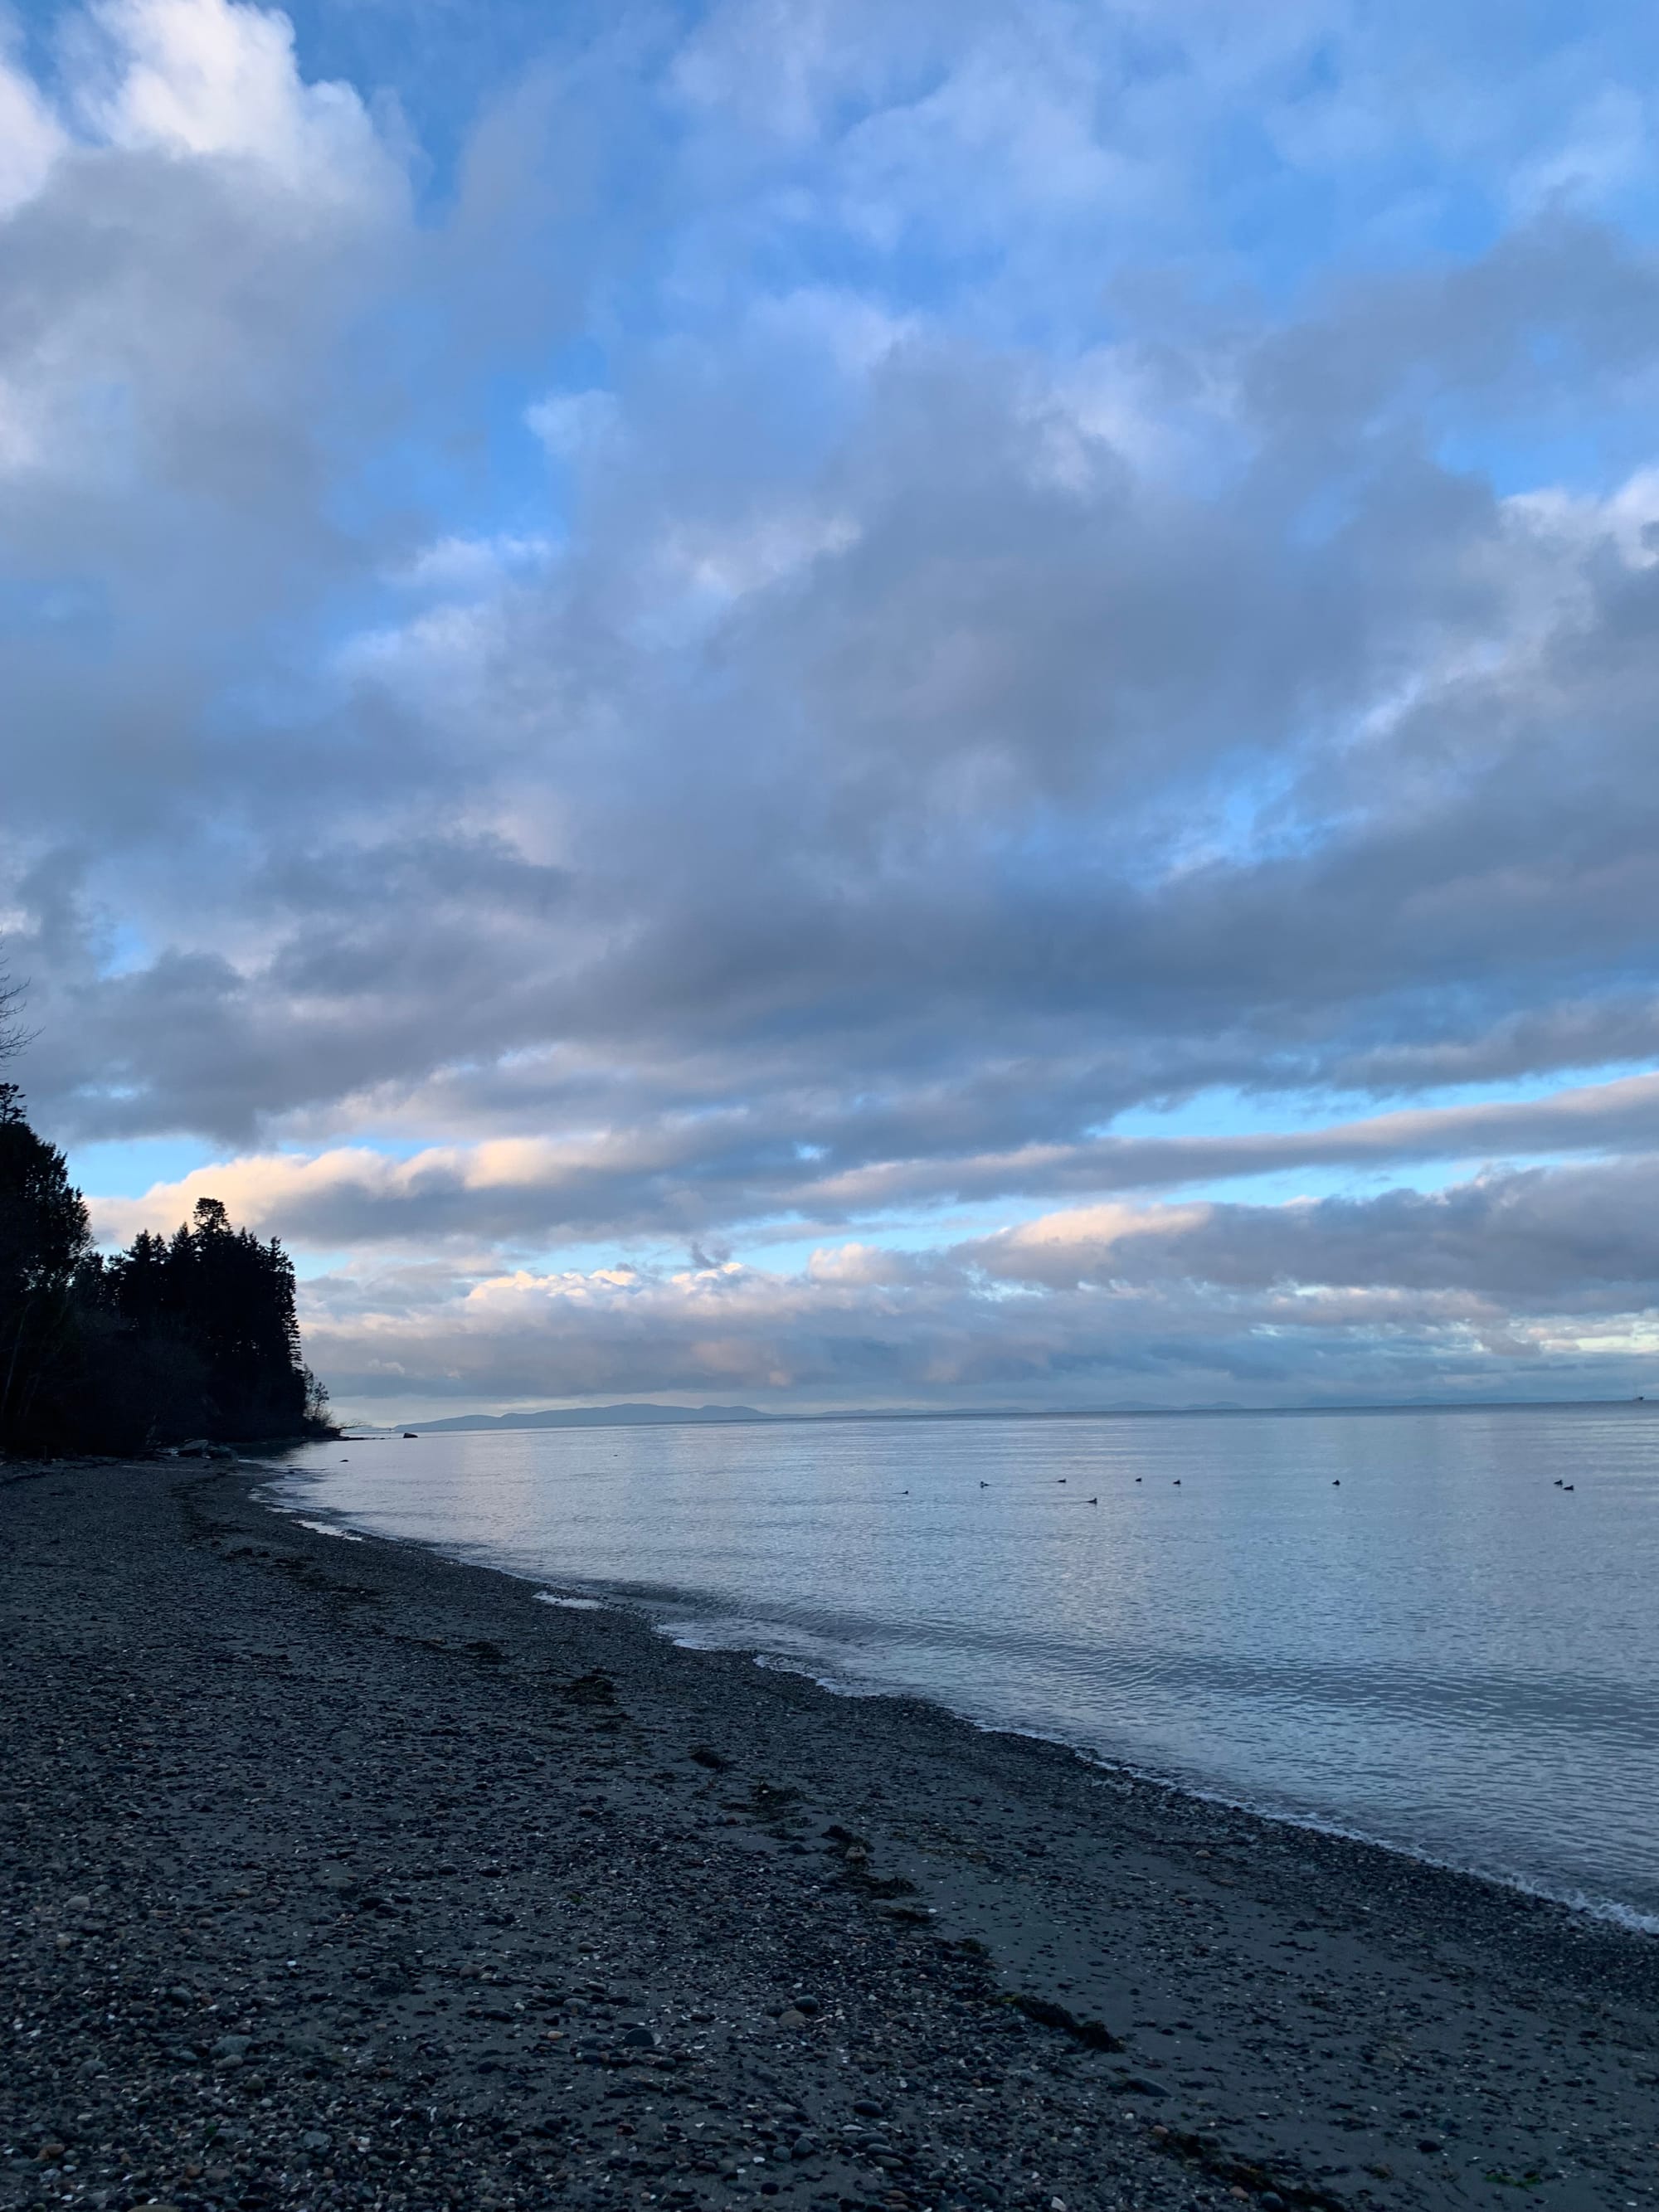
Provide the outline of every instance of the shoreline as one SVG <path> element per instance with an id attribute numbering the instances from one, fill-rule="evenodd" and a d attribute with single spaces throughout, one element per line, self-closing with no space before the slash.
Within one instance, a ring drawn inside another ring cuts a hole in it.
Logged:
<path id="1" fill-rule="evenodd" d="M 638 1624 L 677 1650 L 719 1652 L 747 1660 L 763 1672 L 798 1674 L 829 1696 L 856 1702 L 885 1698 L 921 1705 L 986 1734 L 1039 1743 L 1065 1752 L 1087 1767 L 1249 1819 L 1326 1837 L 1554 1907 L 1641 1938 L 1659 1939 L 1659 1915 L 1619 1899 L 1562 1891 L 1520 1872 L 1470 1864 L 1329 1819 L 1278 1808 L 1103 1752 L 1061 1735 L 988 1719 L 925 1693 L 814 1672 L 810 1663 L 757 1643 L 703 1644 L 680 1639 L 671 1620 L 653 1608 L 685 1604 L 717 1609 L 725 1602 L 708 1593 L 678 1589 L 655 1601 L 601 1581 L 524 1571 L 466 1557 L 465 1549 L 359 1527 L 346 1515 L 337 1523 L 304 1519 L 300 1508 L 266 1498 L 255 1501 L 319 1534 L 344 1540 L 405 1546 L 533 1588 L 556 1607 L 571 1593 L 584 1609 L 591 1605 Z M 319 1471 L 280 1466 L 272 1470 L 273 1480 Z"/>
<path id="2" fill-rule="evenodd" d="M 5 1902 L 15 2063 L 3 2088 L 0 2203 L 211 2206 L 708 2205 L 758 2195 L 819 2212 L 1015 2205 L 1167 2212 L 1231 2205 L 1430 2208 L 1508 2203 L 1518 2186 L 1562 2212 L 1654 2203 L 1659 1943 L 1482 1878 L 1215 1803 L 899 1696 L 845 1697 L 744 1656 L 676 1646 L 640 1616 L 538 1604 L 531 1581 L 366 1533 L 349 1546 L 255 1497 L 280 1467 L 53 1467 L 4 1485 Z"/>

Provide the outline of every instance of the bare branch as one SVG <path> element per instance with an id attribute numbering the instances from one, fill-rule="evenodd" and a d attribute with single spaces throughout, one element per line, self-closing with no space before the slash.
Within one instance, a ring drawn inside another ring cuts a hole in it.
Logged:
<path id="1" fill-rule="evenodd" d="M 25 1030 L 17 1017 L 26 996 L 27 983 L 13 983 L 9 970 L 0 966 L 0 1062 L 16 1056 L 33 1041 L 35 1033 Z"/>

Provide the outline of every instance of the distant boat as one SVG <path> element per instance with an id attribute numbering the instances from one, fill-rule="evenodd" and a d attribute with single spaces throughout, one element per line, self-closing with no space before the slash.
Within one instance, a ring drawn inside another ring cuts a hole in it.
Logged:
<path id="1" fill-rule="evenodd" d="M 403 1436 L 405 1440 L 417 1440 L 418 1432 L 410 1431 L 404 1431 Z"/>

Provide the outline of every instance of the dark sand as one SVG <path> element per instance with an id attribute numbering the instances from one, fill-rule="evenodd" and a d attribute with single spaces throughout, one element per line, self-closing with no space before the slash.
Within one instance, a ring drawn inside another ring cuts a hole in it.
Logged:
<path id="1" fill-rule="evenodd" d="M 628 1617 L 550 1608 L 525 1583 L 397 1545 L 314 1535 L 252 1499 L 249 1469 L 167 1465 L 1 1473 L 5 2069 L 0 2088 L 0 2203 L 693 2206 L 768 2196 L 790 2206 L 1233 2207 L 1644 2206 L 1659 2173 L 1659 1943 L 1475 1881 L 1103 1774 L 1060 1750 L 975 1729 L 909 1702 L 847 1700 L 732 1655 L 681 1653 Z"/>

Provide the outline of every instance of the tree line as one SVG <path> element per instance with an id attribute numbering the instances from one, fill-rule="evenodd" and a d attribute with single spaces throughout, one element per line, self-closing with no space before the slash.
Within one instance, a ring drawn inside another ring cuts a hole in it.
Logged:
<path id="1" fill-rule="evenodd" d="M 0 1082 L 0 1453 L 15 1455 L 80 1452 L 128 1452 L 195 1439 L 247 1442 L 329 1432 L 325 1392 L 302 1362 L 292 1262 L 279 1243 L 233 1226 L 222 1203 L 205 1197 L 170 1238 L 142 1231 L 128 1249 L 109 1257 L 94 1249 L 83 1197 L 70 1182 L 64 1155 L 29 1126 L 17 1085 Z M 7 1011 L 0 980 L 0 1018 Z"/>

